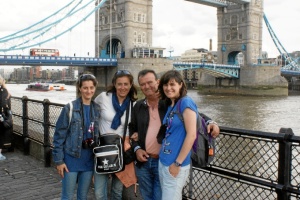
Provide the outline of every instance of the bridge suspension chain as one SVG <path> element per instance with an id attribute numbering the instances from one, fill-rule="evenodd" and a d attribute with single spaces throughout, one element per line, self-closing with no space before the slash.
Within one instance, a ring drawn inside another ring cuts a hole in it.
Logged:
<path id="1" fill-rule="evenodd" d="M 286 65 L 282 68 L 285 70 L 300 71 L 300 67 L 297 63 L 289 54 L 279 40 L 272 28 L 265 14 L 263 16 L 264 21 L 266 25 L 270 35 L 274 43 L 280 54 L 288 63 L 288 65 Z"/>
<path id="2" fill-rule="evenodd" d="M 39 46 L 50 41 L 58 38 L 76 27 L 83 22 L 101 7 L 107 0 L 103 0 L 94 6 L 95 0 L 90 0 L 84 4 L 83 0 L 78 1 L 74 0 L 65 6 L 49 16 L 34 24 L 22 30 L 4 37 L 0 38 L 0 52 L 6 52 L 16 50 L 23 50 L 32 47 Z M 70 18 L 70 21 L 74 21 L 72 25 L 66 20 Z M 56 30 L 60 30 L 60 32 L 56 34 Z"/>

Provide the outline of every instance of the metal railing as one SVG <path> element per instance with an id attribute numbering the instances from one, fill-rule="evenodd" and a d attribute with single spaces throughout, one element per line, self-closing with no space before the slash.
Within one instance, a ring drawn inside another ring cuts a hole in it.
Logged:
<path id="1" fill-rule="evenodd" d="M 291 129 L 282 128 L 279 133 L 264 132 L 230 128 L 226 127 L 220 127 L 221 131 L 220 135 L 217 139 L 216 152 L 215 158 L 209 167 L 201 169 L 197 168 L 192 168 L 192 175 L 188 182 L 183 189 L 183 199 L 213 199 L 227 200 L 262 199 L 275 200 L 300 199 L 300 137 L 294 135 Z M 52 103 L 47 100 L 41 101 L 29 99 L 26 97 L 21 98 L 13 97 L 11 101 L 14 121 L 14 133 L 23 137 L 24 141 L 24 153 L 29 155 L 29 141 L 33 140 L 43 146 L 44 150 L 45 167 L 51 166 L 51 156 L 52 140 L 55 128 L 56 121 L 64 105 L 60 104 Z"/>

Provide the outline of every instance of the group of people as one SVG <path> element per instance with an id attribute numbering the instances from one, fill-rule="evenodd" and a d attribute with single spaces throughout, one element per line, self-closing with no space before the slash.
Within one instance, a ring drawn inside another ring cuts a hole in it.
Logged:
<path id="1" fill-rule="evenodd" d="M 139 72 L 138 77 L 138 83 L 145 98 L 137 101 L 137 88 L 134 83 L 132 74 L 126 70 L 120 70 L 116 72 L 112 80 L 112 84 L 107 91 L 100 94 L 92 101 L 97 85 L 96 77 L 91 74 L 82 74 L 78 79 L 76 85 L 78 98 L 63 108 L 56 124 L 53 143 L 53 158 L 59 174 L 62 178 L 62 194 L 61 199 L 72 199 L 77 185 L 77 199 L 87 199 L 88 191 L 92 182 L 94 183 L 95 199 L 108 200 L 108 179 L 111 178 L 110 198 L 115 200 L 122 199 L 123 186 L 129 186 L 138 181 L 141 195 L 146 200 L 151 199 L 155 200 L 164 199 L 182 199 L 182 190 L 188 177 L 191 162 L 190 155 L 192 146 L 196 138 L 197 106 L 193 100 L 187 96 L 187 88 L 182 76 L 178 71 L 173 70 L 167 71 L 159 80 L 155 71 L 146 69 Z M 94 160 L 92 149 L 94 143 L 93 139 L 96 134 L 114 133 L 123 136 L 125 130 L 125 150 L 131 148 L 135 154 L 136 159 L 133 171 L 130 167 L 125 166 L 125 171 L 118 172 L 113 174 L 96 174 L 93 165 Z M 183 97 L 180 108 L 184 120 L 179 119 L 176 115 L 169 117 L 177 102 Z M 219 127 L 214 123 L 208 123 L 207 128 L 214 138 L 219 135 Z M 164 140 L 160 144 L 157 139 L 158 132 L 164 130 Z M 129 126 L 125 125 L 126 112 L 130 112 Z"/>
<path id="2" fill-rule="evenodd" d="M 11 136 L 12 120 L 12 116 L 10 108 L 10 95 L 6 87 L 5 83 L 5 79 L 0 75 L 0 161 L 6 159 L 6 157 L 2 154 L 2 150 L 3 148 L 7 148 L 11 146 Z"/>

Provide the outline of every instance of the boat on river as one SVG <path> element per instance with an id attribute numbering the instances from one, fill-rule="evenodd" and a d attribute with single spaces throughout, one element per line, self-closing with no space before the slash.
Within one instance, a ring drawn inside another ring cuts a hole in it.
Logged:
<path id="1" fill-rule="evenodd" d="M 50 91 L 50 88 L 48 83 L 31 83 L 27 86 L 26 90 L 33 91 Z"/>
<path id="2" fill-rule="evenodd" d="M 60 84 L 44 83 L 31 83 L 27 86 L 26 90 L 33 91 L 49 91 L 53 90 L 58 91 L 62 91 L 66 90 L 65 85 L 66 84 Z"/>
<path id="3" fill-rule="evenodd" d="M 59 84 L 61 83 L 57 84 L 50 84 L 49 88 L 50 86 L 50 90 L 62 91 L 66 90 L 65 84 Z"/>

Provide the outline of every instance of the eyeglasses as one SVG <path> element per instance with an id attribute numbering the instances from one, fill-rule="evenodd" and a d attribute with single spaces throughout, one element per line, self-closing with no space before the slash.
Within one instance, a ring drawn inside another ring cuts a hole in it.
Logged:
<path id="1" fill-rule="evenodd" d="M 118 70 L 115 74 L 115 76 L 122 75 L 131 75 L 131 73 L 129 71 L 125 70 Z"/>

